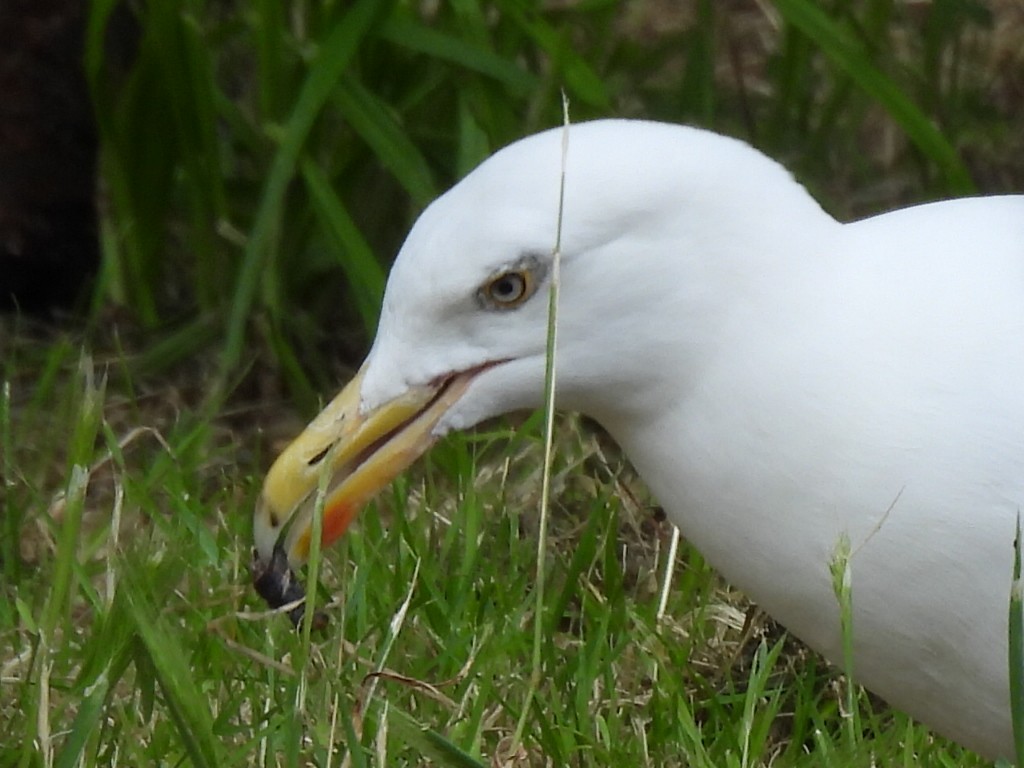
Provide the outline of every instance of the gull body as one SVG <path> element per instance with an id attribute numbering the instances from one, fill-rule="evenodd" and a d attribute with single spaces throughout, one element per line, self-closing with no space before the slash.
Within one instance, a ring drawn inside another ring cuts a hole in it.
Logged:
<path id="1" fill-rule="evenodd" d="M 563 220 L 557 404 L 596 418 L 617 440 L 672 520 L 720 573 L 831 662 L 842 663 L 841 630 L 829 565 L 842 538 L 850 540 L 855 674 L 863 685 L 945 735 L 991 758 L 1012 755 L 1007 638 L 1015 521 L 1024 496 L 1024 196 L 974 198 L 927 204 L 843 225 L 828 215 L 783 167 L 739 141 L 689 127 L 611 119 L 570 127 Z M 562 134 L 560 129 L 529 137 L 498 152 L 426 210 L 410 232 L 389 278 L 377 339 L 357 379 L 285 454 L 271 472 L 256 517 L 257 549 L 268 560 L 287 519 L 299 517 L 285 544 L 292 565 L 302 562 L 317 457 L 326 447 L 342 456 L 327 516 L 347 515 L 324 541 L 341 533 L 355 507 L 442 434 L 509 411 L 542 404 L 549 268 L 557 225 Z M 492 300 L 492 283 L 505 273 L 525 275 L 531 293 L 511 307 Z M 425 393 L 387 432 L 358 429 L 418 393 Z M 366 452 L 388 466 L 370 471 Z"/>

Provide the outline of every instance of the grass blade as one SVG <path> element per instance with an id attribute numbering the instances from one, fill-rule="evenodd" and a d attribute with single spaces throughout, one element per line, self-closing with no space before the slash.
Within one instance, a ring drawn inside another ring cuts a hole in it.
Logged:
<path id="1" fill-rule="evenodd" d="M 304 157 L 301 162 L 302 174 L 317 212 L 325 229 L 332 237 L 337 248 L 339 262 L 349 282 L 349 295 L 353 297 L 365 327 L 370 334 L 376 328 L 386 280 L 386 275 L 371 248 L 340 198 L 335 192 L 322 169 L 308 157 Z"/>
<path id="2" fill-rule="evenodd" d="M 181 645 L 175 641 L 175 636 L 157 611 L 144 586 L 131 579 L 126 578 L 121 581 L 125 588 L 126 613 L 141 641 L 141 647 L 153 671 L 169 715 L 175 725 L 184 748 L 195 766 L 205 768 L 219 765 L 218 745 L 212 729 L 213 718 L 204 696 L 196 686 L 191 674 L 189 662 Z"/>
<path id="3" fill-rule="evenodd" d="M 506 11 L 537 45 L 546 51 L 558 65 L 567 90 L 580 100 L 590 106 L 604 110 L 611 109 L 611 102 L 605 81 L 597 74 L 585 58 L 578 54 L 563 34 L 544 20 L 531 6 L 518 0 L 508 0 L 503 4 Z"/>
<path id="4" fill-rule="evenodd" d="M 854 638 L 851 557 L 852 559 L 851 543 L 849 538 L 844 532 L 839 538 L 833 551 L 829 566 L 833 589 L 839 608 L 843 656 L 843 670 L 846 676 L 845 699 L 847 734 L 850 744 L 855 744 L 860 727 L 858 712 L 856 704 L 856 690 L 854 680 Z"/>
<path id="5" fill-rule="evenodd" d="M 547 539 L 547 525 L 551 492 L 552 461 L 554 425 L 559 284 L 562 226 L 570 122 L 568 100 L 563 91 L 563 123 L 559 199 L 557 212 L 556 239 L 553 250 L 548 307 L 547 336 L 546 342 L 544 451 L 538 532 L 535 594 L 534 637 L 530 684 L 513 740 L 516 745 L 521 744 L 526 722 L 541 680 L 544 630 L 544 603 Z"/>
<path id="6" fill-rule="evenodd" d="M 56 558 L 50 594 L 41 624 L 41 630 L 47 642 L 51 640 L 62 617 L 69 611 L 76 565 L 85 495 L 89 481 L 89 468 L 102 417 L 105 381 L 94 382 L 91 358 L 83 356 L 79 365 L 79 371 L 85 385 L 71 443 L 70 476 L 64 498 L 57 505 L 61 510 Z"/>
<path id="7" fill-rule="evenodd" d="M 903 93 L 896 84 L 873 65 L 859 41 L 825 13 L 818 5 L 807 0 L 775 0 L 775 5 L 786 20 L 812 39 L 825 55 L 850 76 L 860 88 L 879 103 L 904 130 L 909 138 L 942 172 L 947 189 L 952 193 L 968 194 L 976 191 L 975 185 L 955 150 L 926 115 Z"/>
<path id="8" fill-rule="evenodd" d="M 485 764 L 477 760 L 441 735 L 417 722 L 411 715 L 392 705 L 389 709 L 389 722 L 394 731 L 405 743 L 419 751 L 423 759 L 433 761 L 437 764 L 446 768 L 486 768 Z"/>
<path id="9" fill-rule="evenodd" d="M 54 764 L 55 768 L 73 768 L 77 765 L 88 739 L 94 732 L 104 711 L 103 705 L 109 691 L 110 685 L 108 674 L 104 672 L 85 694 L 80 702 L 78 711 L 71 726 L 60 753 L 56 757 Z"/>
<path id="10" fill-rule="evenodd" d="M 418 206 L 424 206 L 436 197 L 437 193 L 428 164 L 386 105 L 354 77 L 344 77 L 336 94 L 337 101 L 350 125 L 371 148 L 382 164 L 392 173 Z"/>
<path id="11" fill-rule="evenodd" d="M 273 257 L 287 188 L 294 175 L 302 147 L 314 123 L 385 4 L 379 0 L 358 0 L 336 25 L 321 46 L 318 57 L 312 66 L 298 96 L 270 170 L 255 219 L 255 224 L 246 245 L 231 304 L 221 371 L 221 385 L 240 363 L 244 349 L 246 325 L 258 290 L 261 276 L 265 274 Z"/>
<path id="12" fill-rule="evenodd" d="M 0 488 L 3 494 L 5 510 L 2 522 L 2 539 L 0 539 L 0 565 L 6 584 L 16 584 L 20 570 L 17 543 L 20 533 L 22 515 L 21 504 L 11 504 L 10 495 L 15 482 L 13 458 L 14 454 L 11 423 L 11 382 L 5 378 L 0 383 L 0 455 Z"/>
<path id="13" fill-rule="evenodd" d="M 1009 665 L 1011 708 L 1015 753 L 1018 765 L 1024 765 L 1024 585 L 1021 580 L 1022 545 L 1021 536 L 1021 517 L 1018 509 L 1016 521 L 1016 533 L 1014 541 L 1014 556 L 1013 575 L 1009 611 Z"/>
<path id="14" fill-rule="evenodd" d="M 463 39 L 396 16 L 388 20 L 380 29 L 381 37 L 405 48 L 419 52 L 440 60 L 449 62 L 494 79 L 519 93 L 526 93 L 537 88 L 540 83 L 535 76 L 521 68 L 515 63 L 494 53 L 467 42 Z"/>

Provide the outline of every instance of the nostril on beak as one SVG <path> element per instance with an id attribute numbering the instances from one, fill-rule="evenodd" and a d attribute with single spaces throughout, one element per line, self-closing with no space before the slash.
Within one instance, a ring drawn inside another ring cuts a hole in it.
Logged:
<path id="1" fill-rule="evenodd" d="M 309 459 L 308 458 L 307 465 L 313 467 L 317 465 L 322 461 L 329 451 L 332 445 L 326 446 L 320 451 Z"/>

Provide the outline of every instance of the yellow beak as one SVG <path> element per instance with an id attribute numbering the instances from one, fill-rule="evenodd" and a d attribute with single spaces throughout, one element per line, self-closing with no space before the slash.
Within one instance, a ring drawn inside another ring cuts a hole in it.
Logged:
<path id="1" fill-rule="evenodd" d="M 275 461 L 266 478 L 254 515 L 254 573 L 260 593 L 275 607 L 302 596 L 301 589 L 291 586 L 292 570 L 302 565 L 308 557 L 317 492 L 322 478 L 327 482 L 323 505 L 321 546 L 327 547 L 343 534 L 361 508 L 380 490 L 434 444 L 433 430 L 442 415 L 459 399 L 479 368 L 412 389 L 366 413 L 360 413 L 361 390 L 366 365 L 361 370 Z"/>

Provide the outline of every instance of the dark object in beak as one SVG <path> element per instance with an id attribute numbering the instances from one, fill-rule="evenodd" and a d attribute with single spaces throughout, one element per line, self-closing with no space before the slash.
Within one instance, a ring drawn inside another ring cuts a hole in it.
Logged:
<path id="1" fill-rule="evenodd" d="M 253 555 L 252 576 L 255 589 L 271 608 L 275 609 L 305 598 L 305 590 L 294 571 L 290 567 L 283 546 L 279 543 L 274 547 L 271 559 L 266 562 L 261 560 L 258 553 L 254 550 Z M 305 601 L 288 611 L 289 617 L 296 628 L 301 625 L 305 611 Z M 325 612 L 317 611 L 313 618 L 313 629 L 320 631 L 326 628 L 329 620 Z"/>

